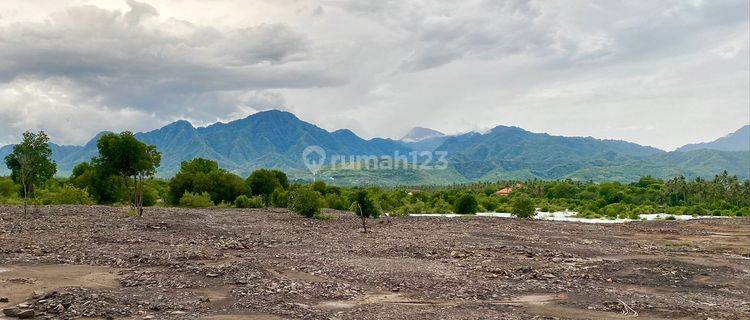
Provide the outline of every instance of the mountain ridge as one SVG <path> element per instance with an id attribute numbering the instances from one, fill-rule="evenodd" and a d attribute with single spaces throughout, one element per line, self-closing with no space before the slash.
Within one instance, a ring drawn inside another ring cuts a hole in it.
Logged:
<path id="1" fill-rule="evenodd" d="M 677 149 L 676 151 L 689 151 L 703 149 L 727 151 L 750 151 L 750 125 L 747 125 L 734 132 L 713 141 L 693 144 L 688 144 Z"/>
<path id="2" fill-rule="evenodd" d="M 725 169 L 746 179 L 750 174 L 743 167 L 750 167 L 750 152 L 703 150 L 695 152 L 670 152 L 621 140 L 558 136 L 530 132 L 519 127 L 497 126 L 483 133 L 472 132 L 453 136 L 434 136 L 411 142 L 381 138 L 363 139 L 348 129 L 329 131 L 299 119 L 293 114 L 285 111 L 268 110 L 226 123 L 216 123 L 203 127 L 196 127 L 186 120 L 179 120 L 154 130 L 136 133 L 136 137 L 145 143 L 154 144 L 162 154 L 162 164 L 158 171 L 160 177 L 170 177 L 176 173 L 181 162 L 199 157 L 215 160 L 221 167 L 243 176 L 258 168 L 275 168 L 287 171 L 293 178 L 311 178 L 301 158 L 303 150 L 310 145 L 320 145 L 331 156 L 373 155 L 380 156 L 430 151 L 448 152 L 449 170 L 429 172 L 403 172 L 355 171 L 329 172 L 331 177 L 339 177 L 338 181 L 392 184 L 455 183 L 483 180 L 512 179 L 566 179 L 631 181 L 642 175 L 651 175 L 664 178 L 683 173 L 690 177 L 701 176 L 708 177 Z M 97 155 L 96 142 L 103 132 L 82 146 L 51 145 L 61 175 L 68 175 L 75 165 Z M 0 147 L 0 157 L 9 154 L 13 146 Z M 0 168 L 0 174 L 7 174 L 7 170 Z"/>

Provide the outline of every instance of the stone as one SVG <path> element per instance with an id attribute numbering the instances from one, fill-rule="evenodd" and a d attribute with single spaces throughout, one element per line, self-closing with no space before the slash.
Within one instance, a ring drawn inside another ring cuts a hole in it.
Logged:
<path id="1" fill-rule="evenodd" d="M 29 319 L 34 317 L 35 315 L 35 311 L 32 309 L 26 309 L 28 310 L 23 310 L 19 312 L 16 316 L 17 318 L 22 319 Z"/>
<path id="2" fill-rule="evenodd" d="M 6 297 L 0 297 L 0 303 L 5 303 L 9 302 L 9 299 Z"/>
<path id="3" fill-rule="evenodd" d="M 61 304 L 58 304 L 53 310 L 54 312 L 59 314 L 64 312 L 66 308 Z"/>
<path id="4" fill-rule="evenodd" d="M 17 308 L 5 308 L 7 309 L 3 309 L 2 311 L 5 316 L 12 317 L 17 317 L 17 316 L 20 312 L 21 311 Z"/>

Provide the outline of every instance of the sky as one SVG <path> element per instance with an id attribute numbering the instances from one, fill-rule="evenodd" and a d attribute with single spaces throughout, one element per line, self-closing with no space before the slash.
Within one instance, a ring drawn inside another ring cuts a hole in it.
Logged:
<path id="1" fill-rule="evenodd" d="M 0 145 L 16 142 L 24 130 L 45 130 L 57 144 L 84 144 L 99 131 L 149 131 L 183 118 L 198 126 L 235 120 L 266 109 L 284 109 L 327 130 L 348 128 L 364 138 L 381 137 L 399 138 L 414 126 L 429 127 L 450 134 L 485 130 L 501 124 L 558 135 L 620 139 L 671 150 L 685 144 L 714 140 L 750 123 L 750 12 L 748 0 L 626 1 L 353 0 L 244 0 L 240 1 L 152 0 L 72 0 L 0 1 Z"/>

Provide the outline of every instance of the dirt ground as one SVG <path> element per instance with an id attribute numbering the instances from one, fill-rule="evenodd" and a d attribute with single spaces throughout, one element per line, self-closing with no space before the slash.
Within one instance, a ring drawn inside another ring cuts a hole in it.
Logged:
<path id="1" fill-rule="evenodd" d="M 357 218 L 345 212 L 330 212 L 339 218 L 334 221 L 308 220 L 282 209 L 252 210 L 227 209 L 197 210 L 170 208 L 149 208 L 143 218 L 128 217 L 124 208 L 77 206 L 38 207 L 34 213 L 24 216 L 19 207 L 0 207 L 0 309 L 10 316 L 39 318 L 192 319 L 238 320 L 243 319 L 627 319 L 750 319 L 750 219 L 715 219 L 695 221 L 661 221 L 606 225 L 475 217 L 455 218 L 414 217 L 371 220 L 371 233 L 363 234 Z"/>

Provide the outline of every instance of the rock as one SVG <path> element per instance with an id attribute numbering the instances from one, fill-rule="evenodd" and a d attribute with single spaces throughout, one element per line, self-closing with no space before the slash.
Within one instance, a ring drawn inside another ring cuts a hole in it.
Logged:
<path id="1" fill-rule="evenodd" d="M 3 309 L 2 311 L 5 316 L 12 317 L 17 317 L 17 316 L 20 312 L 21 311 L 17 308 L 5 308 L 7 309 Z"/>
<path id="2" fill-rule="evenodd" d="M 65 311 L 65 307 L 61 304 L 59 304 L 52 310 L 56 313 L 59 314 L 64 312 Z"/>
<path id="3" fill-rule="evenodd" d="M 0 297 L 0 303 L 5 303 L 9 302 L 9 299 L 6 297 Z"/>
<path id="4" fill-rule="evenodd" d="M 207 273 L 206 276 L 212 278 L 218 277 L 221 275 L 217 273 Z"/>
<path id="5" fill-rule="evenodd" d="M 29 309 L 21 311 L 16 315 L 17 318 L 22 319 L 29 319 L 34 317 L 35 315 L 35 311 L 32 309 Z"/>
<path id="6" fill-rule="evenodd" d="M 17 308 L 23 309 L 27 309 L 31 307 L 31 303 L 30 305 L 28 302 L 24 302 L 19 304 L 18 303 Z"/>
<path id="7" fill-rule="evenodd" d="M 552 279 L 557 277 L 552 274 L 548 273 L 547 274 L 543 274 L 542 276 L 543 278 Z"/>

